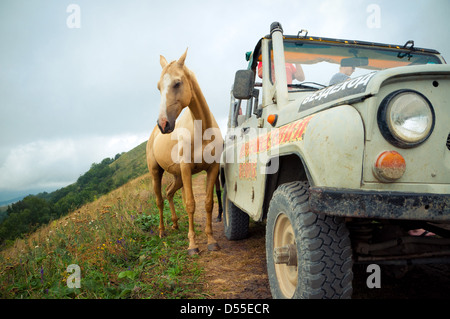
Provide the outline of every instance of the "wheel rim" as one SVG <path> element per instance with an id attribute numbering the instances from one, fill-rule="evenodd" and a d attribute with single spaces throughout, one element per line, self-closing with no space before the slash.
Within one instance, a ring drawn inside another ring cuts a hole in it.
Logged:
<path id="1" fill-rule="evenodd" d="M 281 291 L 286 298 L 292 298 L 295 292 L 297 286 L 298 278 L 298 270 L 297 266 L 289 266 L 285 264 L 275 264 L 275 270 L 278 283 Z M 280 213 L 277 218 L 275 224 L 273 236 L 273 245 L 274 249 L 280 247 L 291 245 L 296 245 L 295 240 L 295 236 L 293 228 L 291 223 L 289 219 L 285 213 Z"/>

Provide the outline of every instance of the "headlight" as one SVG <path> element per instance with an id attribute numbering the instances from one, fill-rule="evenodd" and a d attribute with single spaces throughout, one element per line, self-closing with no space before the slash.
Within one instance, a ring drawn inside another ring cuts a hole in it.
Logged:
<path id="1" fill-rule="evenodd" d="M 382 102 L 378 111 L 378 124 L 381 132 L 385 139 L 394 145 L 403 148 L 408 148 L 416 146 L 424 142 L 431 134 L 434 127 L 435 119 L 434 111 L 432 105 L 426 97 L 418 92 L 410 90 L 398 90 L 388 95 Z"/>

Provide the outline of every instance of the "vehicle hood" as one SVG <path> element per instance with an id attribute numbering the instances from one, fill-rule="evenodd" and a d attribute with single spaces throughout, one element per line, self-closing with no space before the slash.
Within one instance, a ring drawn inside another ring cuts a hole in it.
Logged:
<path id="1" fill-rule="evenodd" d="M 399 77 L 421 75 L 450 74 L 450 65 L 426 65 L 399 67 L 388 69 L 381 71 L 377 71 L 336 84 L 317 91 L 305 97 L 300 104 L 299 112 L 305 111 L 318 106 L 317 111 L 330 107 L 345 104 L 351 104 L 365 99 L 378 93 L 379 89 L 386 80 Z"/>

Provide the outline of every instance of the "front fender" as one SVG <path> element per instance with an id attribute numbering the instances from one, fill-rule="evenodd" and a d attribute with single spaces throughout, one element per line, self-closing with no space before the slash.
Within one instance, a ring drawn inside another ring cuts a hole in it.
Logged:
<path id="1" fill-rule="evenodd" d="M 308 170 L 311 179 L 310 182 L 313 186 L 323 186 L 341 188 L 360 188 L 362 177 L 362 173 L 364 149 L 364 127 L 362 119 L 360 115 L 356 109 L 350 105 L 341 105 L 318 113 L 311 119 L 305 132 L 303 138 L 303 142 L 300 146 L 300 153 Z"/>

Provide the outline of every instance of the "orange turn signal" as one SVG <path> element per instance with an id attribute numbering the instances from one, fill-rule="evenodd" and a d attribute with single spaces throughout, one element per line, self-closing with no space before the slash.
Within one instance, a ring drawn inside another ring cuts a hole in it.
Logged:
<path id="1" fill-rule="evenodd" d="M 271 124 L 273 126 L 275 126 L 277 121 L 278 116 L 275 114 L 270 114 L 267 118 L 267 122 Z"/>
<path id="2" fill-rule="evenodd" d="M 402 177 L 406 169 L 406 164 L 405 160 L 402 155 L 395 151 L 385 151 L 379 155 L 375 163 L 373 171 L 375 176 L 380 180 L 386 182 L 391 182 L 396 180 Z"/>

